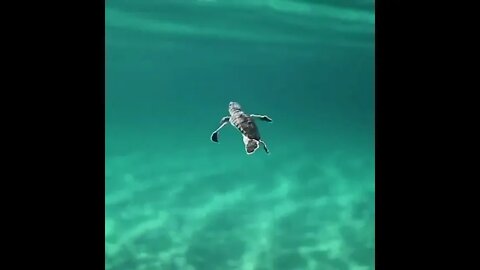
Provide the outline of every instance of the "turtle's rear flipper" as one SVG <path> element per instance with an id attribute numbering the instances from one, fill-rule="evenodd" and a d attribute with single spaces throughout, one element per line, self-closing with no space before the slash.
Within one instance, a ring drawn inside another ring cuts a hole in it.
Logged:
<path id="1" fill-rule="evenodd" d="M 262 144 L 264 149 L 267 154 L 269 154 L 269 151 L 267 146 L 265 142 L 261 140 L 259 142 Z"/>
<path id="2" fill-rule="evenodd" d="M 259 143 L 258 141 L 253 139 L 249 139 L 245 145 L 245 148 L 248 155 L 253 154 L 259 147 Z"/>

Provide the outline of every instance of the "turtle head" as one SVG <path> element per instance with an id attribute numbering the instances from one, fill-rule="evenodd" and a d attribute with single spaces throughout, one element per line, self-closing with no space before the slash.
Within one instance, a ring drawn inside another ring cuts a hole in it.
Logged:
<path id="1" fill-rule="evenodd" d="M 241 107 L 239 103 L 235 102 L 233 102 L 233 101 L 229 103 L 229 112 L 232 112 L 241 110 Z"/>

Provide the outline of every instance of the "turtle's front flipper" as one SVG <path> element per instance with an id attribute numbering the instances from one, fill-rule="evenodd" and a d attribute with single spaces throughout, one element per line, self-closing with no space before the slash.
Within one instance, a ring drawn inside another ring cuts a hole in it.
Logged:
<path id="1" fill-rule="evenodd" d="M 216 143 L 218 143 L 218 134 L 220 130 L 221 129 L 228 123 L 229 119 L 229 117 L 223 117 L 221 121 L 220 120 L 220 125 L 211 135 L 211 140 Z"/>
<path id="2" fill-rule="evenodd" d="M 227 123 L 230 119 L 230 117 L 228 116 L 226 116 L 222 118 L 220 122 L 220 124 L 222 124 Z"/>
<path id="3" fill-rule="evenodd" d="M 269 117 L 266 115 L 260 115 L 254 114 L 250 114 L 251 117 L 260 119 L 260 120 L 268 122 L 273 122 L 273 120 Z"/>

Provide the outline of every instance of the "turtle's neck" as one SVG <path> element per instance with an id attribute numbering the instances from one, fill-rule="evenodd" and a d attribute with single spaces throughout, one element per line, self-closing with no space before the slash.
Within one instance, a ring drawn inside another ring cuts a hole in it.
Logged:
<path id="1" fill-rule="evenodd" d="M 242 112 L 242 110 L 240 109 L 230 109 L 229 111 L 230 115 L 232 115 L 237 114 Z"/>

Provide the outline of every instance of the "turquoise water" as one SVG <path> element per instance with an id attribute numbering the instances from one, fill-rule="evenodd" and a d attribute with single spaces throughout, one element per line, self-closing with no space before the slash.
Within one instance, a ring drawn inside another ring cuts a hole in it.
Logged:
<path id="1" fill-rule="evenodd" d="M 106 3 L 106 122 L 105 267 L 109 270 L 205 270 L 227 270 L 374 269 L 375 175 L 374 134 L 374 34 L 374 1 L 210 0 L 140 0 L 136 1 L 112 0 Z M 227 108 L 230 101 L 238 101 L 247 113 L 265 114 L 274 119 L 273 123 L 257 121 L 263 139 L 269 147 L 269 156 L 260 149 L 252 155 L 246 155 L 241 135 L 231 125 L 221 129 L 218 145 L 210 141 L 210 135 L 218 126 L 220 119 L 228 114 Z"/>

